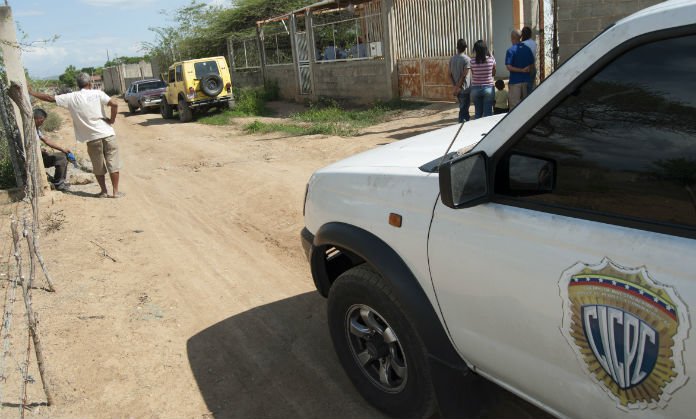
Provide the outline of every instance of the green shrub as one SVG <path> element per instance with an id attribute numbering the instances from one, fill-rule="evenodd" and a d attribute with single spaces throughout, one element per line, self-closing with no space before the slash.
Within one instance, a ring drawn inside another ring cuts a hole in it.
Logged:
<path id="1" fill-rule="evenodd" d="M 221 112 L 216 112 L 210 115 L 205 115 L 198 118 L 198 122 L 203 124 L 220 126 L 223 125 L 228 125 L 233 114 L 233 112 L 227 109 Z"/>
<path id="2" fill-rule="evenodd" d="M 61 127 L 62 123 L 62 118 L 55 112 L 47 112 L 48 115 L 41 128 L 44 131 L 52 132 L 57 130 Z"/>
<path id="3" fill-rule="evenodd" d="M 280 90 L 278 82 L 275 80 L 270 80 L 266 85 L 263 90 L 262 97 L 264 101 L 277 101 L 280 97 Z"/>
<path id="4" fill-rule="evenodd" d="M 268 114 L 268 110 L 265 105 L 264 94 L 264 90 L 260 88 L 244 88 L 240 89 L 235 89 L 235 103 L 234 114 L 240 116 L 263 116 Z"/>

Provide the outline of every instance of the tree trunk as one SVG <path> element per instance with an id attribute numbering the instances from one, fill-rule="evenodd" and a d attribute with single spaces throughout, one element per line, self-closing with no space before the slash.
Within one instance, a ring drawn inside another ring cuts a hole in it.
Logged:
<path id="1" fill-rule="evenodd" d="M 0 136 L 2 141 L 7 143 L 9 155 L 13 168 L 17 187 L 23 190 L 27 182 L 26 175 L 26 158 L 24 154 L 24 149 L 20 132 L 17 122 L 14 117 L 13 107 L 6 93 L 7 87 L 0 76 Z"/>

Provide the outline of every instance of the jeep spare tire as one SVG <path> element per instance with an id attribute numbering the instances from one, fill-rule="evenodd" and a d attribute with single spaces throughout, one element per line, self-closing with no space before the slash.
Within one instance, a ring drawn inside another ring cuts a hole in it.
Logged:
<path id="1" fill-rule="evenodd" d="M 207 96 L 214 97 L 221 93 L 223 89 L 223 82 L 222 78 L 218 75 L 214 74 L 208 74 L 203 77 L 200 82 L 200 87 L 202 92 Z"/>

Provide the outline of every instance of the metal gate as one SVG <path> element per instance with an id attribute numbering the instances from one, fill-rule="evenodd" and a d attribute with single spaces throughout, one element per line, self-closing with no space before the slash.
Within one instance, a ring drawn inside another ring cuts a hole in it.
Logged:
<path id="1" fill-rule="evenodd" d="M 468 41 L 470 48 L 477 39 L 484 39 L 492 49 L 492 21 L 491 0 L 394 0 L 393 24 L 395 29 L 393 37 L 394 57 L 397 61 L 399 93 L 402 98 L 408 97 L 441 100 L 453 100 L 449 78 L 448 67 L 449 58 L 453 55 L 457 40 L 463 38 Z"/>
<path id="2" fill-rule="evenodd" d="M 298 60 L 297 60 L 300 94 L 305 95 L 311 94 L 312 90 L 311 85 L 310 49 L 308 40 L 309 38 L 307 32 L 295 32 L 295 38 Z"/>

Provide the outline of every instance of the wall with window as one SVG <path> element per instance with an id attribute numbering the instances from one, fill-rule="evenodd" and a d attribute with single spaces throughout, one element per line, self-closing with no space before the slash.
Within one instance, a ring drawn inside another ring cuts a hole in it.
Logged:
<path id="1" fill-rule="evenodd" d="M 663 2 L 665 0 L 557 0 L 557 26 L 559 50 L 559 63 L 565 61 L 607 27 L 619 20 L 633 13 L 650 6 Z"/>

